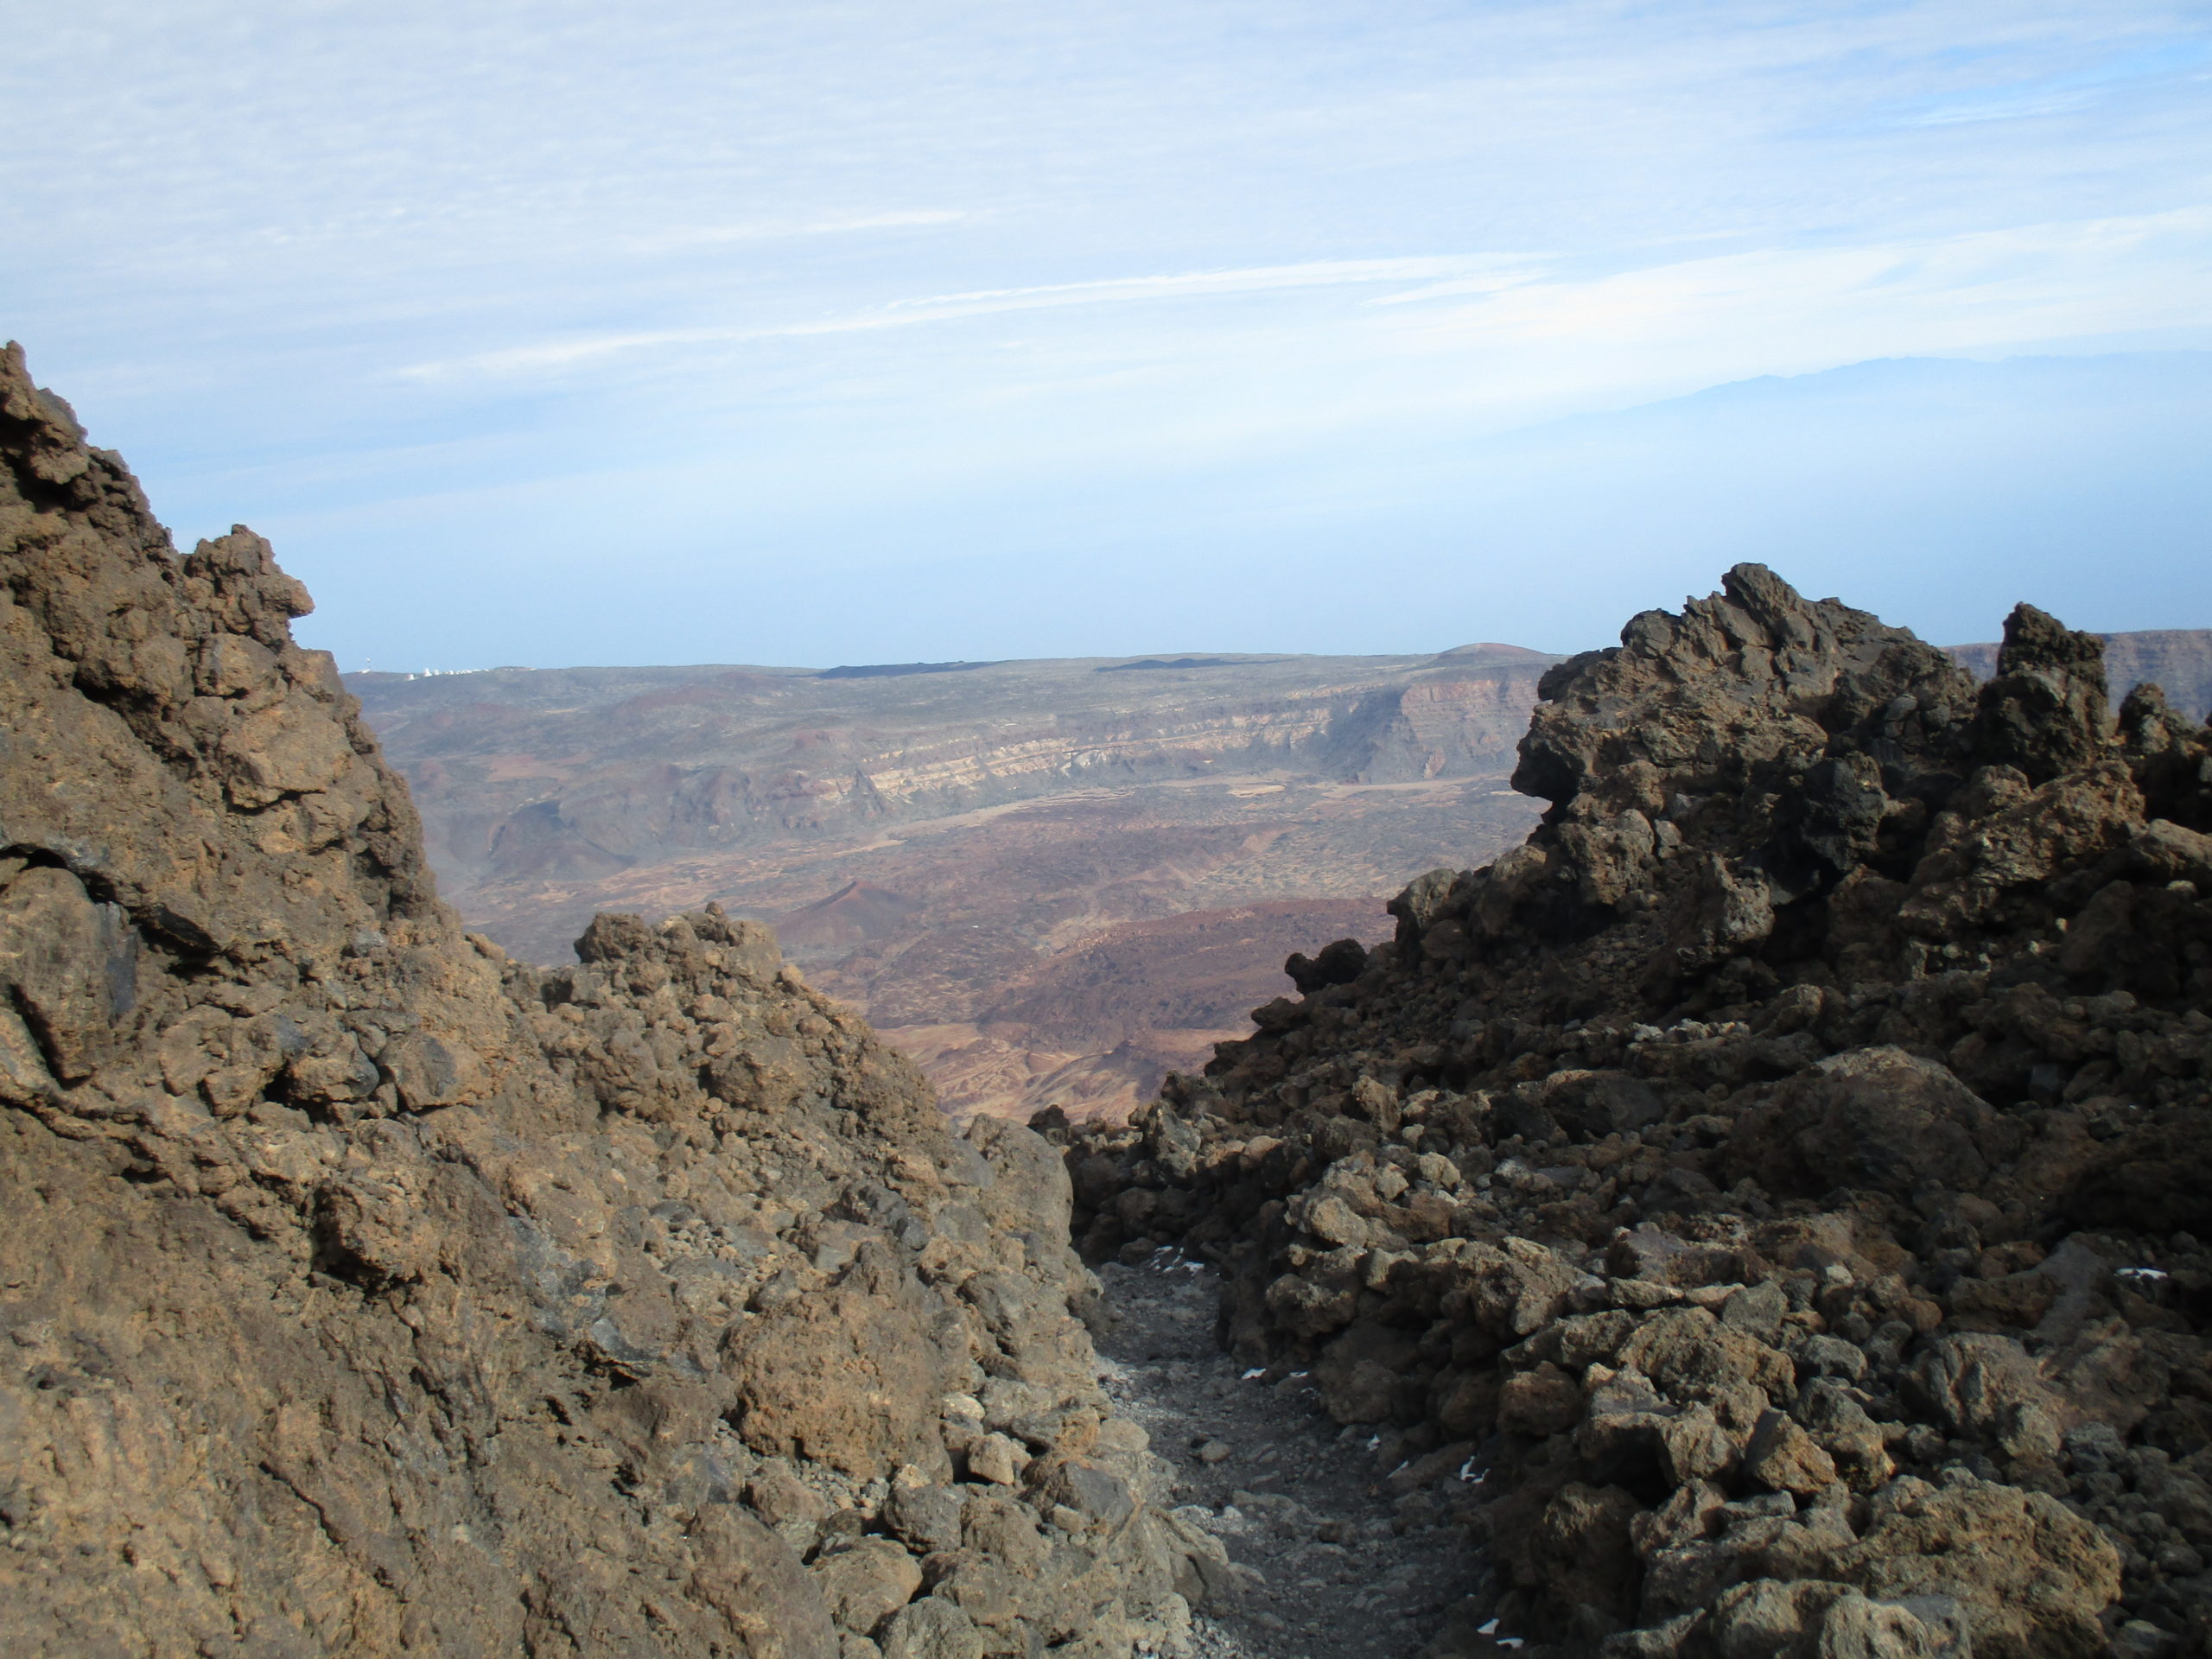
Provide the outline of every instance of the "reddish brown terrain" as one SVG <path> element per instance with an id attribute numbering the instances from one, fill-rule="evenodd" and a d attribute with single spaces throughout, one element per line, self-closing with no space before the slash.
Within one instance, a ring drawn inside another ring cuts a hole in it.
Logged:
<path id="1" fill-rule="evenodd" d="M 415 791 L 443 890 L 474 925 L 525 957 L 558 962 L 595 910 L 663 915 L 710 901 L 775 924 L 788 955 L 823 989 L 859 1008 L 924 1065 L 954 1111 L 1116 1113 L 1151 1094 L 1168 1070 L 1191 1067 L 1281 988 L 1283 957 L 1338 937 L 1386 937 L 1382 897 L 1437 864 L 1488 857 L 1525 835 L 1535 809 L 1505 784 L 1547 656 L 1487 645 L 1424 658 L 1183 658 L 1001 664 L 859 672 L 716 667 L 348 677 Z"/>

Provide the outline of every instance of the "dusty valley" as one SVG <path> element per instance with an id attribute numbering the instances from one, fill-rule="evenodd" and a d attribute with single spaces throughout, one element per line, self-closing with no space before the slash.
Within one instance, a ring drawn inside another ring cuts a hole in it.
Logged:
<path id="1" fill-rule="evenodd" d="M 1123 1111 L 1243 1027 L 1248 1009 L 1278 994 L 1285 956 L 1338 937 L 1387 937 L 1382 898 L 1423 869 L 1491 856 L 1526 835 L 1536 808 L 1505 782 L 1547 656 L 1494 645 L 1413 658 L 1170 658 L 802 671 L 723 668 L 531 671 L 348 678 L 414 788 L 443 888 L 473 924 L 520 956 L 556 962 L 598 909 L 662 915 L 710 901 L 775 924 L 787 952 L 821 988 L 862 1011 L 925 1066 L 951 1109 L 1021 1116 L 1052 1103 L 1079 1116 Z"/>

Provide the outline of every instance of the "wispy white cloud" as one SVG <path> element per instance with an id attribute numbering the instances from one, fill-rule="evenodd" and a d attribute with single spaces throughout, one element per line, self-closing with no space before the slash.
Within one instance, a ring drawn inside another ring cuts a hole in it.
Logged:
<path id="1" fill-rule="evenodd" d="M 982 215 L 957 210 L 906 210 L 810 220 L 677 226 L 626 238 L 627 248 L 645 254 L 668 252 L 687 248 L 791 240 L 805 238 L 852 235 L 875 231 L 935 228 L 972 222 Z"/>
<path id="2" fill-rule="evenodd" d="M 2093 104 L 2103 95 L 2101 88 L 2075 87 L 2071 88 L 2042 88 L 2009 92 L 1994 98 L 1945 103 L 1932 108 L 1914 111 L 1899 118 L 1899 124 L 1909 127 L 1941 127 L 2020 119 L 2073 111 Z"/>
<path id="3" fill-rule="evenodd" d="M 498 375 L 570 368 L 592 359 L 645 352 L 906 327 L 1027 311 L 1170 301 L 1200 301 L 1296 290 L 1423 281 L 1501 263 L 1497 255 L 1344 260 L 1156 275 L 900 298 L 855 315 L 753 327 L 711 327 L 618 333 L 541 342 L 409 365 L 393 372 L 405 378 L 432 379 L 473 372 Z M 1455 278 L 1444 287 L 1415 290 L 1420 293 L 1485 291 L 1495 284 L 1524 278 L 1494 275 Z"/>
<path id="4" fill-rule="evenodd" d="M 2212 79 L 2212 35 L 2171 41 L 2055 75 L 1999 86 L 1964 96 L 1943 96 L 1897 115 L 1897 124 L 1905 127 L 1939 127 L 2028 119 L 2075 111 L 2159 81 L 2202 84 Z"/>
<path id="5" fill-rule="evenodd" d="M 1488 262 L 1490 268 L 1470 275 L 1458 276 L 1392 295 L 1377 296 L 1368 302 L 1378 306 L 1391 306 L 1473 296 L 1497 294 L 1537 281 L 1543 271 L 1545 264 L 1536 256 L 1498 256 Z M 1730 240 L 1741 233 L 1730 232 Z"/>
<path id="6" fill-rule="evenodd" d="M 1422 256 L 1177 273 L 908 297 L 847 315 L 753 326 L 709 326 L 558 338 L 409 365 L 395 373 L 418 380 L 568 373 L 613 356 L 692 358 L 702 348 L 944 325 L 1020 312 L 1183 302 L 1215 319 L 1217 338 L 1198 372 L 1223 372 L 1237 359 L 1298 350 L 1317 365 L 1380 352 L 1422 360 L 1427 385 L 1452 360 L 1482 366 L 1482 399 L 1493 402 L 1558 381 L 1531 353 L 1582 372 L 1596 353 L 1622 388 L 1647 393 L 1701 361 L 1717 376 L 1802 369 L 1896 352 L 1969 351 L 2040 339 L 2183 327 L 2212 321 L 2201 276 L 2212 262 L 2212 205 L 2158 213 L 2024 225 L 1995 231 L 1802 248 L 1763 247 L 1576 276 L 1532 254 Z M 1312 291 L 1307 308 L 1254 333 L 1241 321 L 1255 299 Z M 1394 285 L 1402 289 L 1349 302 L 1332 291 Z M 1329 404 L 1338 418 L 1357 418 L 1358 399 Z M 1499 373 L 1500 353 L 1514 355 L 1515 373 Z M 1116 378 L 1085 369 L 1091 385 Z"/>
<path id="7" fill-rule="evenodd" d="M 851 506 L 822 542 L 965 544 L 1009 491 L 1108 491 L 1166 467 L 1341 472 L 1341 493 L 1357 495 L 1373 456 L 1747 377 L 1881 356 L 2212 340 L 2203 221 L 2212 101 L 2202 0 L 436 0 L 301 8 L 284 0 L 77 0 L 25 12 L 0 60 L 0 284 L 41 373 L 73 397 L 187 520 L 220 526 L 337 478 L 349 498 L 435 504 L 457 482 L 551 499 L 545 480 L 610 477 L 641 455 L 718 478 L 747 457 L 743 503 L 702 487 L 699 543 L 728 550 L 732 517 L 826 524 L 825 502 Z M 572 480 L 550 520 L 600 549 L 659 532 L 639 524 L 633 490 Z M 411 535 L 461 564 L 488 556 L 476 532 L 421 507 Z"/>
<path id="8" fill-rule="evenodd" d="M 1407 257 L 1332 261 L 1117 278 L 957 293 L 892 302 L 887 311 L 930 310 L 944 314 L 975 315 L 985 310 L 1021 309 L 1131 301 L 1184 298 L 1436 278 L 1470 264 L 1489 263 L 1484 257 Z"/>
<path id="9" fill-rule="evenodd" d="M 1522 281 L 1499 289 L 1422 331 L 1426 342 L 1561 340 L 1611 345 L 1767 332 L 1766 346 L 1790 349 L 1773 331 L 1796 334 L 1797 349 L 1845 317 L 1900 338 L 1900 349 L 1925 349 L 1930 323 L 1943 330 L 1939 342 L 1962 350 L 2000 341 L 2180 326 L 2210 321 L 2202 275 L 2212 262 L 2212 206 L 2195 206 L 2159 213 L 2028 225 L 1950 236 L 1808 248 L 1764 249 L 1631 270 L 1585 281 Z M 1407 302 L 1449 293 L 1448 286 L 1394 297 Z"/>

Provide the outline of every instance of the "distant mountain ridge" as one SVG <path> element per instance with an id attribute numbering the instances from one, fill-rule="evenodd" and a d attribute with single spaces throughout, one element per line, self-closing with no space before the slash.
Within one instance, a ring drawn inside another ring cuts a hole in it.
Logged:
<path id="1" fill-rule="evenodd" d="M 412 781 L 442 879 L 463 887 L 505 880 L 590 879 L 662 857 L 852 833 L 1084 789 L 1275 773 L 1368 785 L 1484 775 L 1509 769 L 1539 674 L 1556 658 L 1519 648 L 1484 645 L 1427 657 L 1090 659 L 891 665 L 817 671 L 718 665 L 650 669 L 493 670 L 469 675 L 346 677 Z M 1147 669 L 1104 681 L 1098 670 Z"/>
<path id="2" fill-rule="evenodd" d="M 1101 664 L 1093 672 L 1106 673 L 1160 670 L 1208 668 L 1236 666 L 1251 660 L 1270 660 L 1227 657 L 1185 657 L 1169 659 L 1152 658 Z"/>
<path id="3" fill-rule="evenodd" d="M 915 675 L 957 672 L 996 665 L 990 661 L 920 662 L 890 664 L 844 665 L 821 671 L 817 677 L 823 679 L 900 677 Z"/>
<path id="4" fill-rule="evenodd" d="M 1312 938 L 1388 932 L 1379 896 L 1439 860 L 1501 849 L 1526 830 L 1535 809 L 1504 786 L 1548 653 L 1478 645 L 1384 658 L 1217 654 L 896 666 L 863 671 L 710 664 L 348 677 L 411 784 L 443 888 L 475 925 L 527 957 L 560 959 L 594 909 L 662 911 L 709 899 L 775 925 L 788 952 L 827 990 L 895 1027 L 954 1109 L 1027 1112 L 1050 1102 L 1108 1110 L 1145 1096 L 1168 1070 L 1192 1065 L 1274 987 L 1284 956 Z"/>

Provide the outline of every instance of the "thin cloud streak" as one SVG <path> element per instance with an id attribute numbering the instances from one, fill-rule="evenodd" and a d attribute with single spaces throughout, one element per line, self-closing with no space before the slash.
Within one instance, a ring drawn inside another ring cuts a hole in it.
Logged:
<path id="1" fill-rule="evenodd" d="M 677 357 L 698 349 L 948 324 L 1029 311 L 1169 301 L 1227 308 L 1281 294 L 1413 283 L 1405 291 L 1368 298 L 1351 308 L 1320 296 L 1320 309 L 1267 331 L 1257 354 L 1275 355 L 1301 338 L 1317 359 L 1357 340 L 1408 353 L 1481 353 L 1557 343 L 1580 357 L 1597 345 L 1613 353 L 1618 383 L 1646 395 L 1683 388 L 1637 378 L 1637 353 L 1673 359 L 1702 352 L 1719 378 L 1759 370 L 1741 349 L 1748 342 L 1770 368 L 1796 372 L 1849 358 L 1839 337 L 1863 340 L 1865 355 L 1948 348 L 1976 351 L 2033 338 L 2183 327 L 2205 318 L 2200 273 L 2212 264 L 2212 206 L 2155 214 L 2037 225 L 1914 241 L 1800 250 L 1763 248 L 1578 278 L 1548 277 L 1535 255 L 1424 256 L 1152 276 L 906 298 L 860 315 L 756 327 L 703 327 L 543 341 L 395 370 L 410 379 L 556 374 L 613 355 Z M 1513 396 L 1513 382 L 1483 375 L 1480 401 Z M 1392 314 L 1382 340 L 1370 338 L 1363 315 Z"/>
<path id="2" fill-rule="evenodd" d="M 642 351 L 892 329 L 1033 310 L 1159 301 L 1198 300 L 1303 289 L 1421 280 L 1497 260 L 1497 256 L 1411 257 L 1160 275 L 931 296 L 890 302 L 878 310 L 857 315 L 757 327 L 705 327 L 620 334 L 512 347 L 449 361 L 419 364 L 393 371 L 399 378 L 429 379 L 473 371 L 497 374 L 568 367 L 588 359 Z M 1524 278 L 1495 276 L 1454 285 L 1454 292 Z"/>
<path id="3" fill-rule="evenodd" d="M 1114 302 L 1130 299 L 1176 298 L 1430 278 L 1472 264 L 1488 263 L 1498 256 L 1473 256 L 1461 258 L 1412 257 L 1326 262 L 1239 270 L 1202 271 L 958 293 L 891 302 L 887 310 L 933 308 L 963 315 L 981 315 L 986 310 Z"/>
<path id="4" fill-rule="evenodd" d="M 975 220 L 978 214 L 954 210 L 913 210 L 883 213 L 812 221 L 686 227 L 630 238 L 624 245 L 640 254 L 664 253 L 688 248 L 788 240 L 805 238 L 853 235 L 873 231 L 949 226 Z"/>
<path id="5" fill-rule="evenodd" d="M 1624 272 L 1587 283 L 1516 284 L 1436 326 L 1424 339 L 1536 340 L 1547 338 L 1623 344 L 1753 323 L 1789 332 L 1819 327 L 1821 317 L 1863 317 L 1878 327 L 1912 331 L 1941 316 L 1955 349 L 2027 338 L 2188 326 L 2207 317 L 2201 274 L 2212 262 L 2212 207 L 2198 206 L 2158 214 L 2029 226 L 1941 238 L 1808 250 L 1763 249 Z"/>

